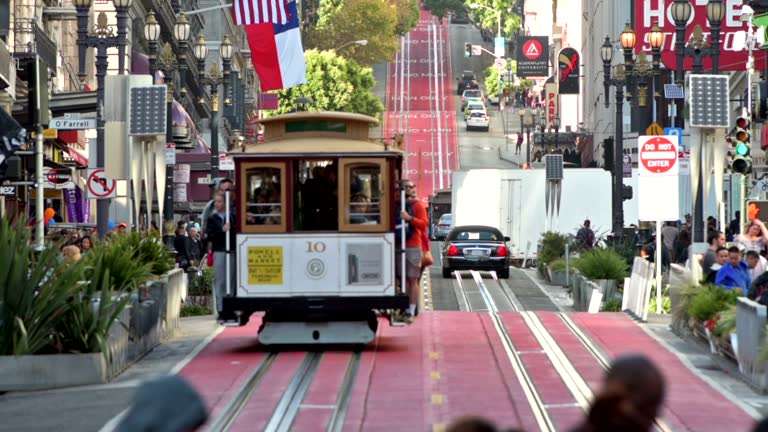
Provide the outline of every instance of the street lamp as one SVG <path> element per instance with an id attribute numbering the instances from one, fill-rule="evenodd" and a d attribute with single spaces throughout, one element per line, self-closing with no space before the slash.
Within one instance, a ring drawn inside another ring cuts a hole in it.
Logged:
<path id="1" fill-rule="evenodd" d="M 107 48 L 118 47 L 119 74 L 123 73 L 125 69 L 125 50 L 127 43 L 128 19 L 128 10 L 131 4 L 131 0 L 113 0 L 117 18 L 117 35 L 115 36 L 107 21 L 107 16 L 102 11 L 97 18 L 94 33 L 90 34 L 88 27 L 88 21 L 92 0 L 73 0 L 76 9 L 77 21 L 77 38 L 79 71 L 78 75 L 81 81 L 85 81 L 86 75 L 86 52 L 88 47 L 96 48 L 97 108 L 97 132 L 96 167 L 90 167 L 104 169 L 105 161 L 105 120 L 104 115 L 105 81 L 108 65 Z M 110 199 L 99 199 L 97 203 L 97 226 L 100 237 L 105 239 L 108 229 Z"/>
<path id="2" fill-rule="evenodd" d="M 501 31 L 501 20 L 502 16 L 501 11 L 498 11 L 490 7 L 476 3 L 473 3 L 469 5 L 470 9 L 474 9 L 483 8 L 487 9 L 497 14 L 498 19 L 497 28 L 497 36 L 500 37 L 502 36 Z"/>
<path id="3" fill-rule="evenodd" d="M 354 44 L 362 46 L 366 46 L 368 44 L 368 40 L 364 39 L 360 40 L 351 41 L 347 42 L 338 47 L 333 49 L 333 51 L 337 51 L 349 45 Z"/>
<path id="4" fill-rule="evenodd" d="M 223 84 L 224 100 L 224 109 L 226 110 L 229 105 L 231 105 L 231 99 L 229 94 L 229 90 L 231 67 L 231 61 L 233 54 L 233 47 L 227 34 L 223 39 L 219 49 L 220 56 L 223 64 L 223 76 L 222 80 Z"/>
<path id="5" fill-rule="evenodd" d="M 194 54 L 197 61 L 198 72 L 202 82 L 210 85 L 211 101 L 211 179 L 215 179 L 219 177 L 219 124 L 220 120 L 218 107 L 219 105 L 218 86 L 221 84 L 222 78 L 219 72 L 217 62 L 212 63 L 209 75 L 205 77 L 205 62 L 208 52 L 204 37 L 200 35 L 194 47 Z"/>
<path id="6" fill-rule="evenodd" d="M 654 99 L 654 121 L 661 123 L 661 114 L 659 108 L 659 101 L 661 97 L 660 88 L 661 90 L 661 85 L 659 81 L 659 73 L 661 57 L 661 48 L 664 42 L 664 34 L 658 24 L 658 22 L 655 22 L 649 34 L 649 42 L 651 46 L 652 55 L 652 59 Z"/>
<path id="7" fill-rule="evenodd" d="M 150 11 L 147 17 L 144 28 L 144 39 L 148 42 L 150 54 L 149 55 L 149 60 L 150 74 L 152 75 L 154 84 L 154 77 L 156 72 L 157 50 L 157 43 L 160 37 L 161 30 L 160 25 L 156 19 L 154 12 Z"/>
<path id="8" fill-rule="evenodd" d="M 555 131 L 555 148 L 559 147 L 559 130 L 561 123 L 559 116 L 556 116 L 553 120 L 552 125 Z"/>
<path id="9" fill-rule="evenodd" d="M 674 21 L 676 38 L 675 51 L 677 60 L 676 85 L 684 86 L 684 58 L 693 57 L 693 73 L 701 73 L 703 69 L 703 58 L 708 56 L 712 58 L 713 73 L 719 73 L 720 36 L 721 24 L 725 15 L 725 6 L 723 0 L 709 0 L 706 6 L 706 14 L 710 29 L 709 45 L 705 39 L 702 27 L 698 25 L 694 26 L 689 46 L 686 46 L 686 30 L 692 11 L 692 6 L 688 0 L 675 0 L 671 8 L 672 17 Z M 699 176 L 698 188 L 694 203 L 694 227 L 693 238 L 694 242 L 705 242 L 705 236 L 703 202 L 703 166 L 700 162 L 698 172 L 693 175 Z M 677 99 L 677 107 L 676 126 L 683 129 L 685 125 L 683 114 L 684 99 Z M 705 152 L 699 152 L 702 157 Z"/>
<path id="10" fill-rule="evenodd" d="M 610 86 L 616 87 L 616 95 L 615 102 L 616 108 L 613 162 L 612 209 L 613 214 L 612 229 L 614 238 L 621 238 L 623 234 L 624 219 L 623 208 L 623 174 L 621 168 L 623 161 L 623 107 L 626 87 L 626 100 L 631 103 L 633 99 L 632 92 L 636 84 L 639 90 L 639 96 L 636 101 L 637 106 L 645 106 L 646 78 L 653 73 L 652 68 L 648 63 L 644 52 L 639 53 L 637 61 L 633 58 L 633 52 L 637 39 L 635 33 L 628 22 L 619 38 L 623 51 L 625 63 L 616 65 L 614 76 L 611 76 L 611 70 L 614 50 L 610 37 L 606 36 L 605 40 L 600 49 L 600 55 L 603 62 L 604 86 L 604 98 L 605 108 L 609 107 Z"/>

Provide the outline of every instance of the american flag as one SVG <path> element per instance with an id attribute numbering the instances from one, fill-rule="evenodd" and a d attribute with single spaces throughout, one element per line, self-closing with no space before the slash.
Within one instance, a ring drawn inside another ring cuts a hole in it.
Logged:
<path id="1" fill-rule="evenodd" d="M 246 25 L 266 23 L 281 24 L 287 24 L 290 18 L 286 6 L 287 0 L 234 0 L 233 9 L 233 14 L 235 25 Z"/>

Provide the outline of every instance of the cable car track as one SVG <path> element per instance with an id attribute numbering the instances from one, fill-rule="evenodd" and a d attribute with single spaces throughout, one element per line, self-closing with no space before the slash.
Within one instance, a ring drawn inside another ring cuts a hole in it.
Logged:
<path id="1" fill-rule="evenodd" d="M 276 406 L 264 430 L 271 432 L 288 432 L 301 411 L 303 403 L 315 378 L 325 352 L 307 352 Z M 279 354 L 272 351 L 262 361 L 251 373 L 209 428 L 208 432 L 224 432 L 232 429 L 239 419 L 245 408 L 257 392 L 263 379 L 271 369 Z M 348 362 L 338 391 L 336 400 L 332 408 L 333 412 L 326 428 L 327 432 L 338 432 L 342 430 L 350 402 L 355 379 L 359 369 L 362 357 L 361 351 L 353 351 Z"/>

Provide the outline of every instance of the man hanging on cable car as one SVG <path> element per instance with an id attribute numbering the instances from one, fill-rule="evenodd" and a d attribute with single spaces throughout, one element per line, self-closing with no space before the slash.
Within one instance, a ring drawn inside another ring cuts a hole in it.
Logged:
<path id="1" fill-rule="evenodd" d="M 418 283 L 421 271 L 422 255 L 422 240 L 428 225 L 428 217 L 425 207 L 416 197 L 415 184 L 409 180 L 402 180 L 401 186 L 405 191 L 407 201 L 406 210 L 400 212 L 400 219 L 407 224 L 405 252 L 406 256 L 406 276 L 407 282 L 406 291 L 410 300 L 410 304 L 404 318 L 406 322 L 412 322 L 415 315 L 420 293 Z M 399 278 L 402 273 L 401 259 L 397 256 L 396 263 L 396 273 Z M 401 207 L 398 199 L 396 209 Z"/>

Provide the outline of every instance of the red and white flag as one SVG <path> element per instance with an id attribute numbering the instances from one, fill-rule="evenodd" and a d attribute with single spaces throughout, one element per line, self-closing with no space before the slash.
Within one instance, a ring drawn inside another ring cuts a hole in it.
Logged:
<path id="1" fill-rule="evenodd" d="M 289 20 L 286 4 L 286 0 L 234 0 L 233 9 L 233 14 L 235 25 L 246 25 L 267 23 L 278 24 L 286 24 Z"/>

